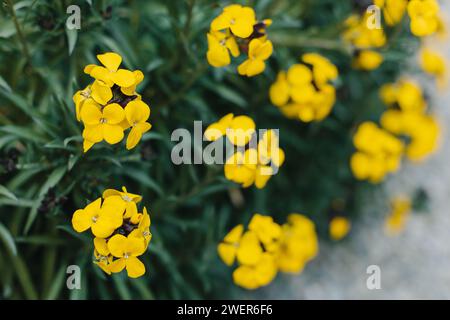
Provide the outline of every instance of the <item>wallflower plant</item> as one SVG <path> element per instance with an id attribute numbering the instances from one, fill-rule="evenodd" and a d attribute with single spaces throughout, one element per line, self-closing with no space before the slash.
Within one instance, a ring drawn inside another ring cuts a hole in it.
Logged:
<path id="1" fill-rule="evenodd" d="M 123 192 L 112 189 L 105 190 L 102 197 L 87 205 L 84 209 L 80 209 L 74 212 L 72 219 L 72 225 L 75 231 L 80 232 L 86 231 L 90 229 L 94 237 L 94 263 L 102 269 L 106 274 L 118 273 L 125 269 L 129 277 L 134 278 L 141 277 L 145 272 L 145 265 L 140 261 L 138 257 L 144 254 L 150 242 L 152 236 L 150 232 L 150 216 L 144 206 L 142 214 L 138 212 L 136 204 L 142 200 L 141 196 L 136 194 L 128 193 L 125 187 L 123 187 Z"/>
<path id="2" fill-rule="evenodd" d="M 141 100 L 141 96 L 136 91 L 136 87 L 145 78 L 140 70 L 131 71 L 126 69 L 118 69 L 123 59 L 119 54 L 112 52 L 96 55 L 102 66 L 91 64 L 84 67 L 84 72 L 94 78 L 94 82 L 83 90 L 77 91 L 73 97 L 76 109 L 77 120 L 83 122 L 84 126 L 83 137 L 84 141 L 83 146 L 85 153 L 95 144 L 104 140 L 111 145 L 116 144 L 123 140 L 125 130 L 131 128 L 125 145 L 128 150 L 134 148 L 139 142 L 143 134 L 152 128 L 147 121 L 150 115 L 150 107 Z"/>

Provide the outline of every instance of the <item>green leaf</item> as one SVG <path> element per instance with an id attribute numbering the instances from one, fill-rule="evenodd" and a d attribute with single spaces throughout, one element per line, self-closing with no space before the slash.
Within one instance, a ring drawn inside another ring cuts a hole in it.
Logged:
<path id="1" fill-rule="evenodd" d="M 1 131 L 15 135 L 18 138 L 24 139 L 33 142 L 38 143 L 42 143 L 45 139 L 39 135 L 36 131 L 31 129 L 31 128 L 22 127 L 11 125 L 6 125 L 8 126 L 4 126 L 0 127 L 0 131 Z"/>
<path id="2" fill-rule="evenodd" d="M 0 87 L 4 89 L 9 92 L 12 92 L 12 90 L 8 83 L 6 82 L 2 76 L 0 76 Z"/>
<path id="3" fill-rule="evenodd" d="M 124 171 L 125 175 L 126 175 L 141 183 L 145 186 L 151 189 L 156 192 L 159 196 L 163 196 L 164 192 L 160 186 L 147 174 L 139 170 L 128 168 L 127 167 Z"/>
<path id="4" fill-rule="evenodd" d="M 12 200 L 18 201 L 16 200 L 18 200 L 16 196 L 10 191 L 5 187 L 2 185 L 0 185 L 0 195 L 2 195 Z"/>
<path id="5" fill-rule="evenodd" d="M 17 256 L 17 248 L 15 244 L 13 236 L 11 234 L 7 228 L 0 222 L 0 237 L 7 248 L 10 251 L 13 256 Z"/>

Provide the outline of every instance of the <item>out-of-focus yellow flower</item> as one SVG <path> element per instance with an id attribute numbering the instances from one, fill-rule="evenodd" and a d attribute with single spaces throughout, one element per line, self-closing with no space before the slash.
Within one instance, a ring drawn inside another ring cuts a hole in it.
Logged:
<path id="1" fill-rule="evenodd" d="M 315 53 L 310 53 L 302 55 L 302 61 L 306 64 L 295 64 L 289 68 L 287 72 L 282 71 L 278 74 L 277 79 L 272 85 L 269 92 L 270 98 L 273 104 L 279 108 L 282 113 L 289 118 L 298 119 L 304 122 L 319 121 L 323 119 L 330 113 L 336 98 L 335 88 L 329 83 L 338 77 L 338 70 L 329 60 Z"/>
<path id="2" fill-rule="evenodd" d="M 439 19 L 438 14 L 440 9 L 439 4 L 436 0 L 412 0 L 408 2 L 407 10 L 411 20 L 410 25 L 411 31 L 415 36 L 422 37 L 430 35 L 434 33 L 438 30 L 439 23 Z"/>
<path id="3" fill-rule="evenodd" d="M 360 180 L 367 180 L 373 183 L 378 183 L 382 181 L 387 174 L 397 171 L 399 168 L 404 148 L 403 142 L 388 132 L 379 128 L 374 122 L 364 122 L 359 127 L 353 138 L 354 145 L 357 150 L 352 156 L 350 162 L 351 169 L 355 177 Z"/>
<path id="4" fill-rule="evenodd" d="M 220 257 L 225 264 L 229 266 L 233 265 L 235 261 L 239 245 L 244 229 L 243 225 L 238 225 L 229 232 L 225 237 L 222 243 L 219 244 L 217 249 Z"/>
<path id="5" fill-rule="evenodd" d="M 103 203 L 101 198 L 88 205 L 83 209 L 75 211 L 72 218 L 72 225 L 76 232 L 83 232 L 90 229 L 95 237 L 93 242 L 94 244 L 94 263 L 103 270 L 106 274 L 116 273 L 126 269 L 129 277 L 135 278 L 142 276 L 145 272 L 145 266 L 137 257 L 143 254 L 147 248 L 152 237 L 150 230 L 150 216 L 144 206 L 143 213 L 138 213 L 136 206 L 143 198 L 139 195 L 129 193 L 124 186 L 122 192 L 112 189 L 105 190 L 103 194 Z"/>
<path id="6" fill-rule="evenodd" d="M 424 48 L 420 54 L 420 63 L 422 70 L 431 75 L 437 78 L 441 86 L 445 85 L 446 69 L 446 62 L 443 56 L 436 52 L 428 48 Z"/>
<path id="7" fill-rule="evenodd" d="M 390 108 L 383 113 L 380 120 L 381 126 L 390 132 L 401 137 L 407 137 L 407 141 L 405 151 L 406 156 L 413 161 L 421 161 L 431 154 L 437 149 L 440 132 L 440 128 L 437 121 L 433 116 L 426 114 L 427 109 L 427 105 L 420 87 L 414 83 L 406 80 L 393 84 L 387 84 L 382 87 L 380 91 L 380 95 L 382 99 Z"/>
<path id="8" fill-rule="evenodd" d="M 305 265 L 317 255 L 318 251 L 318 240 L 313 221 L 303 215 L 294 213 L 289 215 L 287 223 L 282 226 L 282 232 L 276 253 L 276 261 L 280 271 L 290 273 L 301 273 Z"/>
<path id="9" fill-rule="evenodd" d="M 371 50 L 361 50 L 356 56 L 353 61 L 353 66 L 358 69 L 366 70 L 368 71 L 376 69 L 381 65 L 384 59 L 382 55 L 378 52 Z"/>
<path id="10" fill-rule="evenodd" d="M 250 41 L 248 55 L 248 59 L 238 66 L 238 70 L 239 74 L 244 75 L 250 77 L 254 76 L 263 72 L 265 68 L 265 62 L 272 54 L 273 50 L 273 46 L 271 40 L 266 40 L 254 39 Z"/>
<path id="11" fill-rule="evenodd" d="M 255 214 L 249 224 L 249 230 L 244 233 L 244 225 L 239 225 L 231 230 L 225 237 L 223 242 L 218 245 L 218 253 L 223 262 L 229 266 L 237 262 L 238 266 L 233 273 L 233 280 L 236 285 L 248 289 L 255 289 L 267 285 L 276 277 L 278 270 L 285 272 L 300 273 L 305 264 L 317 255 L 318 249 L 318 243 L 314 225 L 311 220 L 300 214 L 290 214 L 287 223 L 281 226 L 274 222 L 271 217 Z"/>
<path id="12" fill-rule="evenodd" d="M 374 4 L 379 7 L 382 8 L 385 21 L 388 26 L 392 26 L 396 25 L 400 23 L 405 14 L 408 2 L 408 0 L 374 0 Z"/>
<path id="13" fill-rule="evenodd" d="M 351 228 L 351 224 L 350 220 L 345 217 L 339 216 L 335 216 L 337 217 L 333 217 L 329 224 L 329 234 L 332 239 L 336 241 L 340 240 L 346 236 L 349 232 Z"/>
<path id="14" fill-rule="evenodd" d="M 224 173 L 226 178 L 237 183 L 243 185 L 241 186 L 245 188 L 252 185 L 254 181 L 254 176 L 257 162 L 249 160 L 254 157 L 250 153 L 256 151 L 253 149 L 249 149 L 244 152 L 238 151 L 234 154 L 228 158 L 224 166 Z"/>
<path id="15" fill-rule="evenodd" d="M 271 55 L 273 51 L 273 47 L 271 41 L 267 40 L 266 28 L 273 22 L 269 19 L 257 22 L 254 10 L 250 7 L 233 4 L 224 8 L 222 13 L 211 22 L 210 31 L 207 35 L 208 45 L 208 50 L 206 56 L 209 64 L 215 67 L 221 67 L 228 66 L 231 62 L 230 52 L 233 57 L 238 57 L 242 52 L 249 57 L 237 67 L 239 74 L 251 77 L 263 72 L 265 68 L 265 62 Z"/>
<path id="16" fill-rule="evenodd" d="M 228 31 L 227 33 L 219 32 L 211 32 L 207 34 L 208 44 L 207 59 L 210 65 L 217 67 L 223 67 L 228 65 L 231 63 L 230 52 L 233 57 L 238 57 L 240 54 L 240 50 L 235 38 Z"/>
<path id="17" fill-rule="evenodd" d="M 342 35 L 343 39 L 348 43 L 354 46 L 359 51 L 363 52 L 362 57 L 359 55 L 355 55 L 353 65 L 358 68 L 366 70 L 372 70 L 377 68 L 383 60 L 381 55 L 376 53 L 373 49 L 382 48 L 386 43 L 386 36 L 382 28 L 371 28 L 368 20 L 371 14 L 367 13 L 361 16 L 357 15 L 353 15 L 348 18 L 345 23 L 346 28 Z M 380 4 L 384 6 L 384 3 Z"/>
<path id="18" fill-rule="evenodd" d="M 397 197 L 392 200 L 391 205 L 391 211 L 385 221 L 385 231 L 387 234 L 392 236 L 397 235 L 403 230 L 410 215 L 412 207 L 412 204 L 410 199 L 403 197 Z"/>
<path id="19" fill-rule="evenodd" d="M 235 117 L 234 114 L 230 113 L 220 119 L 219 121 L 209 125 L 205 131 L 205 138 L 209 141 L 215 141 L 224 135 L 236 146 L 245 146 L 250 140 L 255 131 L 256 126 L 254 121 L 249 117 L 244 115 Z"/>

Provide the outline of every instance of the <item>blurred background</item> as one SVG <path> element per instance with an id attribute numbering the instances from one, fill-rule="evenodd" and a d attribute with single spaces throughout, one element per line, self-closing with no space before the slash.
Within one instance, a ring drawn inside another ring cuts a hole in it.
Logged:
<path id="1" fill-rule="evenodd" d="M 418 68 L 419 49 L 425 40 L 411 35 L 407 15 L 397 27 L 386 28 L 388 43 L 381 50 L 384 60 L 380 67 L 370 72 L 356 69 L 352 61 L 359 51 L 341 38 L 351 14 L 360 15 L 373 1 L 353 0 L 273 0 L 235 1 L 254 8 L 259 19 L 271 18 L 273 22 L 267 32 L 275 48 L 263 74 L 252 78 L 238 76 L 235 63 L 223 69 L 212 68 L 206 61 L 207 42 L 206 37 L 211 22 L 230 1 L 197 0 L 105 1 L 72 1 L 8 0 L 3 2 L 0 15 L 0 299 L 181 299 L 221 298 L 326 299 L 383 299 L 450 298 L 450 267 L 448 199 L 450 192 L 450 149 L 447 127 L 450 120 L 448 83 L 441 88 Z M 365 121 L 378 121 L 386 107 L 378 96 L 381 86 L 403 77 L 414 78 L 422 87 L 431 112 L 440 123 L 440 150 L 419 164 L 402 161 L 401 169 L 378 184 L 356 180 L 348 164 L 354 151 L 353 136 L 359 124 Z M 194 119 L 210 124 L 230 112 L 252 116 L 259 128 L 280 128 L 280 145 L 286 153 L 286 162 L 264 189 L 244 189 L 225 178 L 221 165 L 175 166 L 170 162 L 171 132 L 178 127 L 192 131 Z M 83 155 L 81 127 L 76 121 L 72 95 L 91 81 L 82 69 L 88 64 L 97 62 L 95 55 L 110 51 L 121 53 L 125 68 L 142 70 L 145 78 L 137 90 L 152 109 L 149 121 L 153 126 L 135 150 L 127 151 L 123 145 L 113 147 L 103 143 Z M 279 274 L 270 285 L 251 292 L 233 284 L 232 271 L 217 256 L 217 246 L 234 226 L 247 223 L 255 212 L 268 215 L 281 225 L 291 212 L 301 212 L 314 222 L 319 240 L 319 253 L 299 275 Z M 124 273 L 108 276 L 92 263 L 92 237 L 74 232 L 70 222 L 73 212 L 99 197 L 104 189 L 122 187 L 144 196 L 143 202 L 151 213 L 153 239 L 143 259 L 148 273 L 141 279 L 129 279 Z M 339 77 L 333 84 L 336 89 L 336 102 L 330 115 L 323 121 L 308 123 L 286 118 L 270 101 L 269 91 L 279 72 L 299 62 L 299 56 L 309 52 L 320 53 L 338 67 Z M 416 205 L 398 234 L 389 236 L 384 228 L 391 210 L 389 203 L 395 196 L 413 198 Z M 340 215 L 351 222 L 351 231 L 342 239 L 336 242 L 330 235 L 330 220 Z M 80 266 L 82 271 L 81 290 L 66 289 L 66 267 L 73 264 Z M 81 30 L 66 30 L 67 7 L 73 3 L 81 7 Z M 381 271 L 381 290 L 369 290 L 366 285 L 369 265 L 378 265 Z M 450 59 L 449 40 L 427 39 L 426 43 Z M 441 0 L 440 16 L 450 15 L 450 4 Z"/>

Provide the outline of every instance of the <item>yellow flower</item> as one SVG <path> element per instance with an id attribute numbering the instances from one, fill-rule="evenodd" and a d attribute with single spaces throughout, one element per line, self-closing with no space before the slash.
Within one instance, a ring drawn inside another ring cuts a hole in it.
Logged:
<path id="1" fill-rule="evenodd" d="M 134 100 L 129 102 L 125 108 L 125 113 L 128 123 L 131 127 L 131 130 L 128 136 L 126 144 L 126 148 L 129 150 L 133 148 L 138 144 L 141 139 L 143 134 L 151 129 L 151 125 L 146 122 L 150 115 L 150 110 L 149 106 L 140 100 Z"/>
<path id="2" fill-rule="evenodd" d="M 238 70 L 239 74 L 244 75 L 251 77 L 261 73 L 265 70 L 265 62 L 272 54 L 273 50 L 273 46 L 271 40 L 252 39 L 249 44 L 248 59 L 238 66 Z"/>
<path id="3" fill-rule="evenodd" d="M 134 72 L 133 70 L 134 79 L 134 83 L 131 85 L 127 87 L 121 87 L 121 92 L 126 95 L 130 96 L 138 94 L 136 92 L 136 90 L 137 86 L 143 81 L 144 77 L 143 73 L 139 70 L 135 70 Z"/>
<path id="4" fill-rule="evenodd" d="M 137 203 L 141 202 L 142 198 L 142 196 L 136 194 L 130 193 L 127 191 L 126 187 L 122 186 L 122 192 L 117 190 L 112 189 L 108 189 L 104 191 L 102 196 L 105 200 L 112 197 L 119 197 L 125 204 L 126 209 L 125 210 L 124 218 L 128 219 L 137 214 L 138 212 L 137 207 Z"/>
<path id="5" fill-rule="evenodd" d="M 256 166 L 256 159 L 257 159 L 254 155 L 250 154 L 256 151 L 253 149 L 249 149 L 244 152 L 238 151 L 234 154 L 228 158 L 224 166 L 224 173 L 226 178 L 239 184 L 241 184 L 244 188 L 248 187 L 252 185 L 254 181 L 254 177 Z"/>
<path id="6" fill-rule="evenodd" d="M 353 62 L 354 63 L 354 67 L 364 70 L 370 71 L 371 70 L 377 69 L 382 63 L 384 59 L 382 55 L 379 53 L 375 51 L 369 50 L 364 50 L 360 52 L 359 52 Z"/>
<path id="7" fill-rule="evenodd" d="M 134 73 L 128 70 L 124 69 L 118 69 L 122 61 L 122 57 L 118 54 L 113 52 L 107 52 L 109 53 L 101 54 L 97 55 L 97 59 L 101 62 L 103 66 L 89 65 L 85 68 L 85 72 L 100 82 L 103 86 L 111 87 L 115 84 L 121 87 L 128 88 L 132 86 L 136 83 L 136 77 Z"/>
<path id="8" fill-rule="evenodd" d="M 260 259 L 258 264 L 254 265 L 243 265 L 237 268 L 233 273 L 233 280 L 235 284 L 240 286 L 246 289 L 252 290 L 269 284 L 275 277 L 277 273 L 277 267 L 274 258 L 271 254 L 267 253 L 263 253 Z"/>
<path id="9" fill-rule="evenodd" d="M 357 150 L 352 156 L 350 162 L 351 169 L 355 177 L 360 180 L 368 180 L 373 183 L 379 183 L 388 173 L 397 171 L 399 167 L 404 148 L 403 142 L 383 129 L 378 128 L 376 124 L 372 122 L 364 122 L 359 127 L 353 138 L 353 143 Z"/>
<path id="10" fill-rule="evenodd" d="M 346 29 L 343 33 L 343 39 L 357 48 L 362 50 L 366 49 L 379 48 L 383 47 L 386 43 L 386 36 L 383 29 L 373 28 L 369 28 L 368 18 L 369 20 L 371 18 L 369 13 L 367 13 L 362 16 L 354 15 L 350 16 L 345 22 Z"/>
<path id="11" fill-rule="evenodd" d="M 301 272 L 306 264 L 308 262 L 316 256 L 318 252 L 318 241 L 317 236 L 313 222 L 304 215 L 293 213 L 288 216 L 288 222 L 282 226 L 282 232 L 278 246 L 275 251 L 277 263 L 280 271 L 297 274 Z"/>
<path id="12" fill-rule="evenodd" d="M 386 24 L 389 26 L 397 25 L 402 19 L 406 11 L 408 0 L 374 0 L 374 4 L 383 9 L 383 13 Z"/>
<path id="13" fill-rule="evenodd" d="M 97 143 L 105 140 L 110 144 L 115 144 L 119 142 L 123 139 L 124 135 L 122 127 L 119 124 L 125 119 L 125 113 L 122 107 L 116 103 L 113 103 L 106 106 L 102 110 L 96 105 L 87 101 L 83 106 L 81 113 L 81 118 L 86 127 L 83 132 L 83 138 L 93 143 Z"/>
<path id="14" fill-rule="evenodd" d="M 278 75 L 276 82 L 271 86 L 269 94 L 272 102 L 275 106 L 279 107 L 281 112 L 289 118 L 298 119 L 304 122 L 319 121 L 323 119 L 330 113 L 335 102 L 336 96 L 335 88 L 329 83 L 338 77 L 338 69 L 327 59 L 315 53 L 310 53 L 302 56 L 303 61 L 308 64 L 295 64 L 289 68 L 288 72 L 281 71 Z"/>
<path id="15" fill-rule="evenodd" d="M 410 27 L 413 34 L 419 37 L 427 36 L 432 34 L 436 32 L 438 28 L 439 24 L 439 20 L 438 16 L 439 10 L 439 3 L 435 0 L 411 0 L 408 4 L 407 10 L 409 15 L 411 19 Z"/>
<path id="16" fill-rule="evenodd" d="M 337 241 L 340 240 L 346 236 L 349 232 L 351 228 L 351 223 L 348 218 L 337 216 L 330 221 L 329 228 L 329 234 L 332 239 Z"/>
<path id="17" fill-rule="evenodd" d="M 137 257 L 141 255 L 145 252 L 146 248 L 144 243 L 141 239 L 134 237 L 126 237 L 119 234 L 115 234 L 108 242 L 108 248 L 112 255 L 113 256 L 118 258 L 111 263 L 111 272 L 116 273 L 120 272 L 124 269 L 126 269 L 128 276 L 132 278 L 137 278 L 141 276 L 145 273 L 145 266 Z"/>
<path id="18" fill-rule="evenodd" d="M 281 228 L 278 224 L 273 221 L 272 217 L 268 216 L 263 216 L 256 213 L 252 218 L 248 226 L 249 230 L 253 231 L 257 236 L 262 243 L 266 246 L 270 245 L 280 237 L 281 233 Z"/>
<path id="19" fill-rule="evenodd" d="M 240 5 L 229 5 L 223 9 L 223 13 L 213 20 L 211 24 L 211 31 L 218 31 L 223 30 L 229 28 L 233 34 L 241 38 L 246 38 L 250 36 L 253 31 L 253 27 L 256 22 L 255 14 L 254 10 L 250 7 L 244 7 Z"/>
<path id="20" fill-rule="evenodd" d="M 150 233 L 151 220 L 146 208 L 144 207 L 137 229 L 134 230 L 130 233 L 130 237 L 134 237 L 143 238 L 145 242 L 145 246 L 147 247 L 151 240 L 152 236 L 151 231 Z"/>
<path id="21" fill-rule="evenodd" d="M 426 48 L 421 51 L 420 58 L 420 64 L 422 69 L 427 73 L 434 76 L 439 78 L 439 79 L 443 80 L 446 70 L 446 64 L 445 59 L 438 53 L 430 49 Z"/>
<path id="22" fill-rule="evenodd" d="M 217 122 L 210 125 L 205 131 L 205 138 L 209 141 L 215 141 L 224 135 L 227 135 L 227 137 L 234 145 L 241 146 L 245 146 L 250 140 L 255 131 L 256 126 L 254 122 L 250 117 L 246 116 L 235 116 L 231 113 L 223 117 Z"/>
<path id="23" fill-rule="evenodd" d="M 121 226 L 123 221 L 123 213 L 124 207 L 121 207 L 121 203 L 116 200 L 118 199 L 111 198 L 110 200 L 106 199 L 102 206 L 101 202 L 101 198 L 88 205 L 83 209 L 75 211 L 72 218 L 72 227 L 78 232 L 83 232 L 91 228 L 93 234 L 97 237 L 102 238 L 108 237 L 113 233 L 115 229 Z"/>
<path id="24" fill-rule="evenodd" d="M 229 65 L 231 61 L 230 56 L 230 52 L 234 57 L 238 57 L 240 53 L 238 45 L 235 38 L 228 32 L 212 32 L 207 34 L 208 45 L 207 58 L 209 64 L 215 67 L 223 67 Z"/>
<path id="25" fill-rule="evenodd" d="M 238 225 L 231 230 L 224 238 L 223 242 L 218 245 L 217 250 L 219 255 L 222 260 L 226 265 L 231 266 L 235 261 L 240 240 L 242 236 L 244 229 L 243 225 Z"/>
<path id="26" fill-rule="evenodd" d="M 404 228 L 411 212 L 412 206 L 410 199 L 402 197 L 398 197 L 393 199 L 391 203 L 391 211 L 389 215 L 385 221 L 385 232 L 389 235 L 396 235 L 400 233 Z"/>

